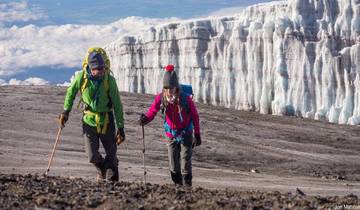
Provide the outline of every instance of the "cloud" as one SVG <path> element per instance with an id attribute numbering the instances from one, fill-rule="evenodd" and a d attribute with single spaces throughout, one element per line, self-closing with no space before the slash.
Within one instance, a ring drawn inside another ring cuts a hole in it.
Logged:
<path id="1" fill-rule="evenodd" d="M 62 68 L 80 68 L 83 57 L 89 47 L 99 46 L 103 46 L 127 34 L 137 34 L 141 31 L 153 26 L 179 20 L 180 19 L 174 18 L 159 19 L 153 18 L 129 17 L 104 25 L 85 25 L 75 24 L 38 26 L 30 23 L 36 20 L 48 18 L 40 9 L 32 8 L 24 1 L 18 2 L 4 3 L 0 4 L 0 74 L 0 78 L 5 79 L 17 74 L 41 67 L 47 66 L 51 69 Z M 240 6 L 235 8 L 226 8 L 210 14 L 214 16 L 227 15 L 241 10 Z M 11 25 L 12 21 L 24 21 L 29 24 L 23 26 Z M 6 22 L 7 24 L 1 24 L 1 22 Z"/>
<path id="2" fill-rule="evenodd" d="M 2 86 L 7 85 L 6 81 L 2 79 L 0 79 L 0 86 Z"/>
<path id="3" fill-rule="evenodd" d="M 32 20 L 37 20 L 41 19 L 46 18 L 46 15 L 42 13 L 38 10 L 35 9 L 37 8 L 29 8 L 27 2 L 23 1 L 19 2 L 12 2 L 5 4 L 7 3 L 0 3 L 0 23 L 11 22 L 20 21 L 24 21 L 26 22 Z M 34 10 L 36 10 L 36 13 L 34 13 Z"/>
<path id="4" fill-rule="evenodd" d="M 99 46 L 103 46 L 129 33 L 133 34 L 146 29 L 151 26 L 177 20 L 176 18 L 164 19 L 157 19 L 137 17 L 128 17 L 106 25 L 82 25 L 76 24 L 56 25 L 38 26 L 30 24 L 21 27 L 15 25 L 7 27 L 0 25 L 0 77 L 10 77 L 15 74 L 25 71 L 30 68 L 34 68 L 44 66 L 50 66 L 53 68 L 79 68 L 83 57 L 89 47 Z M 24 2 L 18 3 L 1 4 L 1 11 L 12 15 L 12 20 L 28 20 L 24 18 L 25 14 L 33 19 L 44 17 L 28 9 L 28 5 Z"/>
<path id="5" fill-rule="evenodd" d="M 58 86 L 66 87 L 70 86 L 71 83 L 69 82 L 65 82 L 63 83 L 55 85 Z"/>
<path id="6" fill-rule="evenodd" d="M 25 80 L 10 79 L 9 82 L 7 82 L 4 80 L 0 79 L 0 86 L 9 85 L 48 85 L 50 84 L 49 81 L 44 80 L 44 79 L 36 77 L 31 77 Z"/>

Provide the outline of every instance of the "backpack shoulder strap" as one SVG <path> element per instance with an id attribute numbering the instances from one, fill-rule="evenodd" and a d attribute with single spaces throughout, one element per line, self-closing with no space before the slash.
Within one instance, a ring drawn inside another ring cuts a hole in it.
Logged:
<path id="1" fill-rule="evenodd" d="M 80 90 L 81 96 L 84 91 L 87 85 L 88 81 L 88 79 L 85 71 L 83 71 L 83 75 L 81 81 Z"/>
<path id="2" fill-rule="evenodd" d="M 166 106 L 165 106 L 164 102 L 163 93 L 161 93 L 160 101 L 161 99 L 160 106 L 160 110 L 163 118 L 165 119 Z"/>
<path id="3" fill-rule="evenodd" d="M 84 90 L 85 90 L 86 87 L 88 82 L 88 77 L 87 79 L 86 72 L 84 71 L 82 71 L 82 75 L 83 74 L 80 81 L 80 99 L 77 106 L 77 109 L 79 109 L 82 102 L 84 103 L 82 99 L 82 95 Z"/>
<path id="4" fill-rule="evenodd" d="M 181 102 L 181 107 L 184 108 L 185 108 L 187 114 L 190 114 L 190 109 L 187 99 L 187 95 L 185 93 L 181 93 L 181 100 L 180 98 Z"/>

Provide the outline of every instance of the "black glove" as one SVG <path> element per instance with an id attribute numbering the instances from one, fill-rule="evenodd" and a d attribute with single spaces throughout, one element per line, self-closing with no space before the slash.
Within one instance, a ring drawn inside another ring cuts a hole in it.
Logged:
<path id="1" fill-rule="evenodd" d="M 65 124 L 68 120 L 70 111 L 66 110 L 64 110 L 64 112 L 60 114 L 58 118 L 59 120 L 60 125 L 63 127 L 65 127 Z"/>
<path id="2" fill-rule="evenodd" d="M 139 124 L 142 126 L 146 125 L 149 121 L 148 117 L 143 113 L 140 115 Z"/>
<path id="3" fill-rule="evenodd" d="M 201 138 L 200 134 L 195 134 L 195 142 L 193 144 L 193 149 L 196 145 L 197 146 L 201 145 Z"/>
<path id="4" fill-rule="evenodd" d="M 125 141 L 125 135 L 124 128 L 118 128 L 116 134 L 116 144 L 119 145 L 124 141 Z"/>

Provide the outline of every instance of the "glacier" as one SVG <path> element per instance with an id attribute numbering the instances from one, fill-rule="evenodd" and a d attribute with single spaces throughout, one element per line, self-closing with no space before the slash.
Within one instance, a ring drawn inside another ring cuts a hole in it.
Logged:
<path id="1" fill-rule="evenodd" d="M 121 91 L 154 94 L 162 90 L 163 67 L 170 63 L 175 65 L 181 83 L 192 84 L 194 91 L 194 99 L 199 102 L 268 114 L 297 116 L 343 124 L 360 125 L 360 0 L 289 0 L 258 4 L 248 7 L 238 14 L 228 17 L 212 17 L 188 20 L 181 20 L 149 28 L 138 34 L 123 36 L 105 46 L 111 60 L 112 70 Z"/>

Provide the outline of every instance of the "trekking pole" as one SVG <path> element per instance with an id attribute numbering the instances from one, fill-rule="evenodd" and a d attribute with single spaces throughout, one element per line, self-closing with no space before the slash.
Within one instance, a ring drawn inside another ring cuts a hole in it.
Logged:
<path id="1" fill-rule="evenodd" d="M 58 130 L 55 143 L 53 147 L 51 155 L 49 161 L 47 169 L 45 172 L 45 175 L 47 175 L 50 170 L 51 165 L 54 154 L 59 141 L 61 132 L 64 126 L 60 126 Z"/>
<path id="2" fill-rule="evenodd" d="M 145 137 L 144 130 L 144 125 L 142 125 L 142 137 L 143 149 L 142 151 L 143 155 L 142 153 L 143 160 L 144 176 L 144 184 L 146 188 L 146 175 L 145 160 L 145 139 L 144 141 Z"/>

